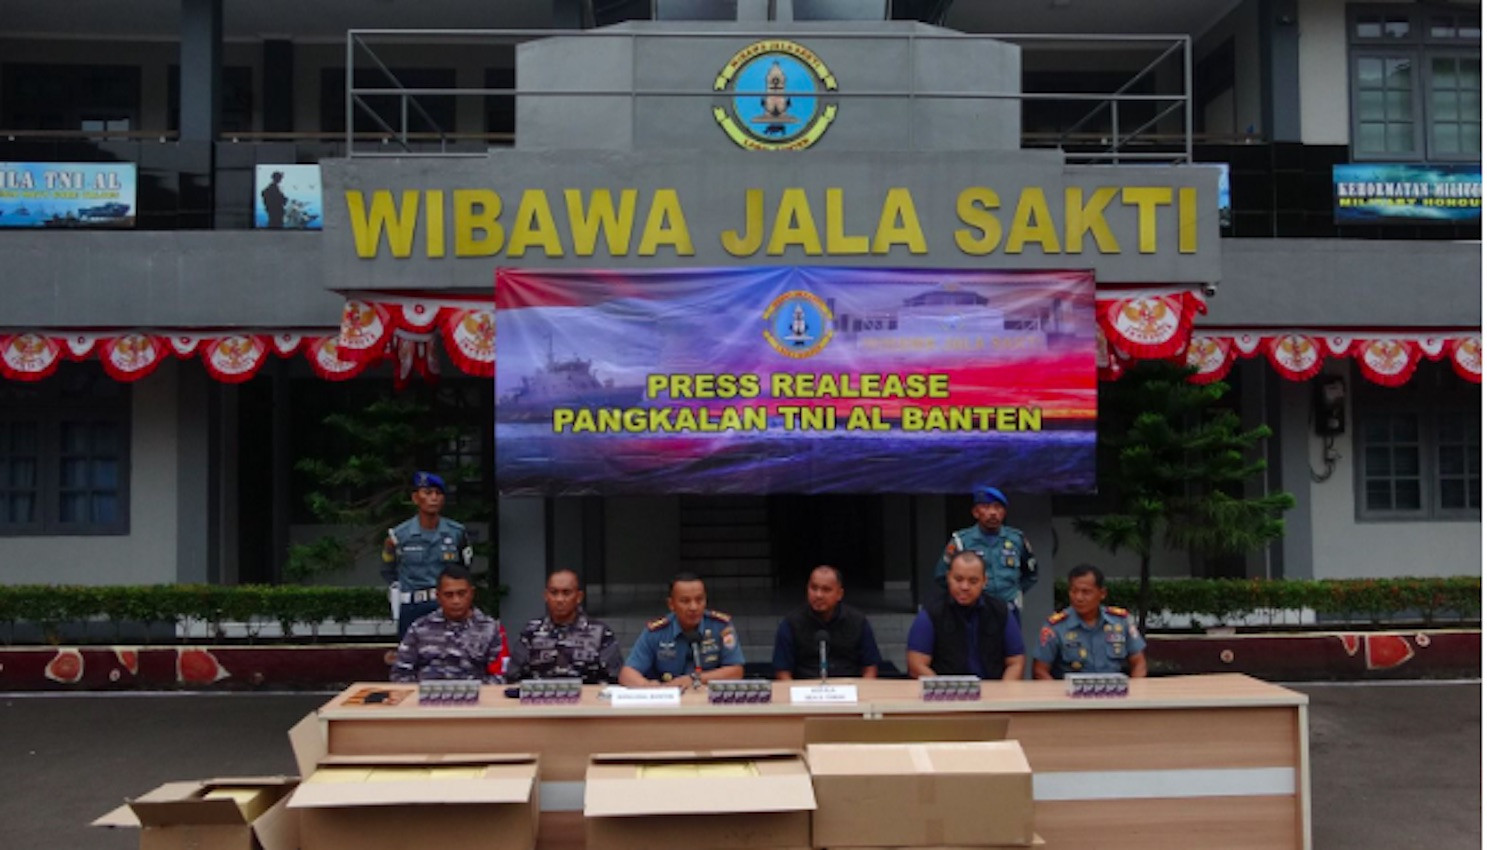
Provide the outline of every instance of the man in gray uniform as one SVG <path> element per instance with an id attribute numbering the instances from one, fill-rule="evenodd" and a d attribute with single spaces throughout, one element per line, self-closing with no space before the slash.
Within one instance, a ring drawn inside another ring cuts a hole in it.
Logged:
<path id="1" fill-rule="evenodd" d="M 974 489 L 972 514 L 977 523 L 953 534 L 935 568 L 934 579 L 942 589 L 946 587 L 946 577 L 951 561 L 958 552 L 974 551 L 986 565 L 986 594 L 1007 604 L 1013 617 L 1020 622 L 1021 595 L 1037 582 L 1037 562 L 1022 531 L 1004 524 L 1008 509 L 1008 499 L 997 487 L 981 486 Z"/>
<path id="2" fill-rule="evenodd" d="M 682 686 L 690 681 L 699 684 L 721 679 L 742 679 L 744 671 L 745 659 L 730 615 L 708 608 L 704 581 L 693 573 L 679 573 L 672 579 L 668 599 L 669 615 L 651 621 L 636 641 L 620 673 L 619 683 L 627 687 Z"/>
<path id="3" fill-rule="evenodd" d="M 474 590 L 468 570 L 458 564 L 443 569 L 436 586 L 438 609 L 413 622 L 400 643 L 390 677 L 393 682 L 412 682 L 424 680 L 477 679 L 489 683 L 501 682 L 501 642 L 499 622 L 474 607 Z"/>
<path id="4" fill-rule="evenodd" d="M 1064 678 L 1067 673 L 1112 673 L 1127 672 L 1132 679 L 1146 676 L 1145 642 L 1136 626 L 1135 619 L 1123 608 L 1103 605 L 1107 593 L 1104 574 L 1092 565 L 1079 565 L 1069 572 L 1069 590 L 1070 606 L 1050 616 L 1040 630 L 1039 640 L 1034 652 L 1034 679 Z"/>
<path id="5" fill-rule="evenodd" d="M 445 484 L 441 476 L 421 471 L 414 474 L 412 500 L 418 511 L 415 516 L 388 530 L 382 553 L 382 576 L 388 583 L 397 613 L 399 640 L 415 620 L 437 609 L 436 584 L 442 570 L 451 564 L 469 567 L 473 554 L 463 525 L 441 516 L 445 498 Z"/>
<path id="6" fill-rule="evenodd" d="M 584 595 L 578 575 L 572 569 L 558 569 L 548 576 L 544 597 L 547 613 L 545 617 L 529 621 L 511 648 L 507 679 L 508 683 L 533 678 L 580 678 L 587 684 L 607 684 L 617 682 L 622 662 L 620 650 L 615 633 L 604 623 L 589 619 L 582 606 Z"/>

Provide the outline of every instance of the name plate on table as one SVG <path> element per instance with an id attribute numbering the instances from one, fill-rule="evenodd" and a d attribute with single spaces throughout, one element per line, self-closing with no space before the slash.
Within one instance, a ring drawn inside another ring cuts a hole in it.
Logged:
<path id="1" fill-rule="evenodd" d="M 659 688 L 616 688 L 611 690 L 610 704 L 615 708 L 640 708 L 677 707 L 681 705 L 680 692 L 677 688 L 669 687 Z"/>
<path id="2" fill-rule="evenodd" d="M 790 686 L 792 704 L 854 704 L 858 702 L 857 685 L 816 685 L 812 686 Z"/>

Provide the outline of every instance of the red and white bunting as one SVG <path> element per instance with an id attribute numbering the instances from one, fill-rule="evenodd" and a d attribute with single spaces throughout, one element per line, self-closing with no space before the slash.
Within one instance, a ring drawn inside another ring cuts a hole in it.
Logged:
<path id="1" fill-rule="evenodd" d="M 439 306 L 436 302 L 426 301 L 411 301 L 393 306 L 400 321 L 396 324 L 400 328 L 416 332 L 427 332 L 433 328 L 439 316 L 440 310 Z"/>
<path id="2" fill-rule="evenodd" d="M 1460 377 L 1478 383 L 1482 382 L 1482 344 L 1480 335 L 1474 335 L 1447 342 L 1452 367 Z"/>
<path id="3" fill-rule="evenodd" d="M 311 369 L 321 379 L 329 381 L 345 381 L 357 376 L 367 368 L 368 364 L 348 361 L 341 358 L 338 351 L 339 335 L 332 335 L 317 339 L 307 340 L 305 347 Z"/>
<path id="4" fill-rule="evenodd" d="M 389 310 L 385 305 L 356 300 L 348 300 L 343 310 L 338 349 L 339 356 L 352 362 L 373 362 L 382 358 L 394 329 Z"/>
<path id="5" fill-rule="evenodd" d="M 1234 357 L 1251 357 L 1262 351 L 1279 374 L 1291 380 L 1305 381 L 1316 375 L 1328 359 L 1352 358 L 1357 361 L 1360 371 L 1367 380 L 1386 386 L 1401 386 L 1412 378 L 1421 359 L 1437 360 L 1448 357 L 1459 377 L 1481 383 L 1481 334 L 1473 332 L 1386 336 L 1375 333 L 1328 333 L 1297 331 L 1267 334 L 1259 331 L 1228 331 L 1200 328 L 1194 332 L 1193 344 L 1189 349 L 1189 363 L 1201 369 L 1197 380 L 1216 380 L 1221 374 L 1211 377 L 1195 358 L 1198 350 L 1208 351 L 1207 346 L 1229 344 Z"/>
<path id="6" fill-rule="evenodd" d="M 1307 380 L 1316 375 L 1322 368 L 1326 360 L 1320 340 L 1314 337 L 1298 334 L 1287 334 L 1268 338 L 1261 345 L 1267 357 L 1276 371 L 1290 380 L 1299 381 Z"/>
<path id="7" fill-rule="evenodd" d="M 1187 354 L 1187 364 L 1198 371 L 1191 378 L 1193 383 L 1206 384 L 1216 382 L 1226 377 L 1237 355 L 1236 347 L 1231 339 L 1213 338 L 1194 334 L 1190 343 Z"/>
<path id="8" fill-rule="evenodd" d="M 201 355 L 204 365 L 211 376 L 225 383 L 240 383 L 251 379 L 259 370 L 266 358 L 270 345 L 263 335 L 235 335 L 207 341 L 202 346 Z"/>
<path id="9" fill-rule="evenodd" d="M 129 333 L 99 341 L 98 354 L 103 368 L 108 375 L 118 381 L 129 382 L 141 379 L 155 371 L 168 354 L 168 347 L 161 338 L 140 333 Z"/>
<path id="10" fill-rule="evenodd" d="M 1206 311 L 1206 304 L 1197 296 L 1187 291 L 1161 294 L 1136 294 L 1098 299 L 1097 319 L 1112 346 L 1133 358 L 1146 359 L 1164 359 L 1182 356 L 1187 350 L 1195 316 Z"/>
<path id="11" fill-rule="evenodd" d="M 299 333 L 287 332 L 275 333 L 271 338 L 272 345 L 276 354 L 283 358 L 288 358 L 297 353 L 306 342 L 306 337 Z"/>
<path id="12" fill-rule="evenodd" d="M 1411 340 L 1385 339 L 1359 340 L 1356 344 L 1355 356 L 1364 375 L 1372 382 L 1391 387 L 1402 385 L 1410 379 L 1423 353 L 1419 343 Z"/>
<path id="13" fill-rule="evenodd" d="M 495 328 L 494 311 L 486 309 L 445 309 L 441 314 L 441 322 L 446 353 L 458 368 L 468 374 L 483 377 L 493 377 L 495 369 Z"/>
<path id="14" fill-rule="evenodd" d="M 199 337 L 194 335 L 174 335 L 168 338 L 171 347 L 179 358 L 189 358 L 196 354 L 203 340 Z"/>
<path id="15" fill-rule="evenodd" d="M 85 359 L 94 351 L 99 339 L 98 335 L 87 333 L 69 335 L 63 342 L 65 346 L 67 356 L 74 361 L 80 361 Z"/>
<path id="16" fill-rule="evenodd" d="M 51 375 L 57 367 L 61 358 L 62 344 L 56 339 L 34 333 L 24 333 L 12 336 L 0 336 L 0 374 L 9 379 L 23 381 L 34 381 L 41 380 Z"/>

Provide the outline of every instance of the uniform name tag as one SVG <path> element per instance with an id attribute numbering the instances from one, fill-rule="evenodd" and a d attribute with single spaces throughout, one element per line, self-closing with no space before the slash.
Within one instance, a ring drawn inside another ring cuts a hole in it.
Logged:
<path id="1" fill-rule="evenodd" d="M 790 686 L 792 704 L 854 704 L 858 702 L 857 685 L 816 685 L 812 686 Z"/>
<path id="2" fill-rule="evenodd" d="M 615 708 L 679 707 L 681 702 L 679 689 L 672 687 L 662 687 L 658 688 L 611 688 L 611 705 Z"/>

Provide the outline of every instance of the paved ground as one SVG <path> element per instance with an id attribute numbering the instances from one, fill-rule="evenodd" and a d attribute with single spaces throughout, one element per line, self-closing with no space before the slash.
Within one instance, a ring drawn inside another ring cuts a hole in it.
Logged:
<path id="1" fill-rule="evenodd" d="M 66 697 L 2 696 L 0 704 L 0 847 L 16 850 L 36 848 L 133 848 L 137 834 L 86 828 L 86 823 L 124 799 L 172 779 L 296 772 L 284 732 L 303 715 L 325 701 L 325 694 L 265 695 L 247 694 Z M 1408 684 L 1295 686 L 1311 696 L 1313 835 L 1317 850 L 1477 850 L 1482 847 L 1481 684 Z"/>

